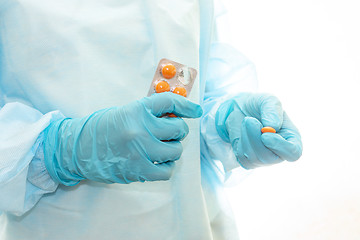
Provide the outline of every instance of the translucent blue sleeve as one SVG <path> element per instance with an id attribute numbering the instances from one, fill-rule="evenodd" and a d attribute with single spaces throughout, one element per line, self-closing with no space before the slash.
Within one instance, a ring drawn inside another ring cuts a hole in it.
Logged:
<path id="1" fill-rule="evenodd" d="M 241 168 L 234 154 L 230 143 L 224 142 L 217 133 L 215 126 L 215 117 L 218 107 L 225 101 L 233 97 L 241 92 L 252 92 L 257 90 L 257 83 L 255 67 L 245 56 L 229 45 L 222 43 L 213 43 L 210 48 L 209 61 L 207 69 L 205 90 L 203 106 L 204 113 L 201 122 L 201 147 L 202 161 L 205 161 L 205 164 L 212 165 L 212 169 L 217 168 L 217 172 L 221 174 L 227 179 L 233 171 L 242 171 L 242 173 L 237 175 L 245 175 L 248 171 Z"/>
<path id="2" fill-rule="evenodd" d="M 5 212 L 17 215 L 21 215 L 28 211 L 38 202 L 42 195 L 56 191 L 57 185 L 50 177 L 45 168 L 42 149 L 43 138 L 41 133 L 51 122 L 65 117 L 59 112 L 51 112 L 44 115 L 37 110 L 20 103 L 9 103 L 0 109 L 0 213 Z"/>

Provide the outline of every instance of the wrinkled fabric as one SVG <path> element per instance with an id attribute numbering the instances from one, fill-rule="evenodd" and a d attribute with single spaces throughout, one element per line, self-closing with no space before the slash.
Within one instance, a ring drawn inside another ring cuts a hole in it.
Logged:
<path id="1" fill-rule="evenodd" d="M 17 103 L 9 103 L 2 108 L 0 112 L 0 194 L 0 212 L 3 210 L 19 215 L 31 209 L 43 194 L 55 191 L 57 184 L 53 182 L 47 172 L 44 164 L 42 152 L 37 150 L 41 144 L 43 137 L 41 133 L 45 126 L 51 122 L 63 118 L 62 114 L 58 112 L 51 112 L 43 115 L 38 111 L 25 105 Z"/>
<path id="2" fill-rule="evenodd" d="M 220 161 L 224 167 L 226 173 L 229 173 L 240 166 L 240 165 L 233 153 L 231 144 L 221 138 L 217 132 L 215 121 L 217 111 L 220 105 L 239 94 L 240 91 L 254 91 L 257 87 L 256 73 L 254 64 L 248 60 L 245 56 L 239 53 L 232 47 L 226 44 L 217 43 L 213 43 L 210 52 L 209 71 L 206 84 L 203 107 L 204 113 L 201 124 L 202 148 L 207 150 L 202 152 L 205 160 L 208 159 Z"/>
<path id="3" fill-rule="evenodd" d="M 0 142 L 1 171 L 6 168 L 6 174 L 0 176 L 0 209 L 3 213 L 0 217 L 0 239 L 8 240 L 19 239 L 205 239 L 238 239 L 235 224 L 221 189 L 225 172 L 237 167 L 236 159 L 230 154 L 222 156 L 218 150 L 230 145 L 222 140 L 216 147 L 209 140 L 219 139 L 217 133 L 206 129 L 215 129 L 214 113 L 219 104 L 231 95 L 223 86 L 218 92 L 216 81 L 224 86 L 238 77 L 255 80 L 253 69 L 243 56 L 221 44 L 212 44 L 214 19 L 212 2 L 203 0 L 165 1 L 84 1 L 0 0 L 0 105 L 0 129 L 8 129 Z M 171 180 L 165 181 L 124 184 L 107 184 L 84 180 L 75 186 L 67 187 L 52 180 L 44 167 L 42 152 L 43 140 L 42 132 L 50 123 L 66 117 L 72 118 L 83 117 L 103 108 L 123 106 L 146 96 L 151 81 L 158 62 L 161 58 L 168 58 L 199 70 L 199 74 L 188 100 L 202 104 L 205 111 L 201 123 L 201 148 L 200 143 L 200 119 L 186 119 L 190 132 L 183 142 L 183 154 L 177 162 Z M 225 77 L 224 73 L 229 63 L 235 75 Z M 11 126 L 13 118 L 23 123 L 21 128 Z M 237 65 L 226 59 L 243 58 L 242 64 Z M 249 90 L 246 82 L 239 84 L 238 91 Z M 7 151 L 8 157 L 2 158 Z M 222 67 L 215 63 L 223 63 Z"/>

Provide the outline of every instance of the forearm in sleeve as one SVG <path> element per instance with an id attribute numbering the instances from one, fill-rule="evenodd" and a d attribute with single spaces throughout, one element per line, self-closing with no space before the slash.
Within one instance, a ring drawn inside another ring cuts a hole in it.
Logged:
<path id="1" fill-rule="evenodd" d="M 58 111 L 48 113 L 44 115 L 37 110 L 20 103 L 8 103 L 0 109 L 0 212 L 10 213 L 16 215 L 22 215 L 34 206 L 44 194 L 54 192 L 58 185 L 50 177 L 45 167 L 42 148 L 43 140 L 42 131 L 53 121 L 60 119 L 65 117 Z"/>
<path id="2" fill-rule="evenodd" d="M 211 161 L 220 162 L 223 167 L 224 174 L 228 177 L 233 169 L 241 167 L 234 154 L 230 143 L 223 141 L 218 134 L 215 125 L 215 117 L 218 107 L 224 102 L 242 92 L 252 92 L 257 90 L 257 83 L 255 67 L 245 56 L 229 45 L 221 43 L 213 43 L 210 50 L 210 57 L 207 74 L 205 95 L 203 105 L 204 114 L 201 120 L 201 150 L 204 161 Z"/>

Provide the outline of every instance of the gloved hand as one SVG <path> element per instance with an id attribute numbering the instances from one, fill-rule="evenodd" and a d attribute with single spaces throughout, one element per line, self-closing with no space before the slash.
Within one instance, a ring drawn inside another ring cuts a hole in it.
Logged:
<path id="1" fill-rule="evenodd" d="M 240 165 L 246 169 L 250 169 L 262 166 L 275 164 L 284 160 L 293 161 L 299 159 L 302 153 L 302 144 L 300 135 L 297 129 L 283 110 L 281 104 L 277 98 L 273 96 L 265 94 L 260 94 L 242 93 L 242 94 L 221 104 L 216 114 L 215 122 L 217 131 L 223 140 L 232 144 L 233 150 Z M 266 133 L 262 134 L 261 129 L 265 126 L 269 126 L 275 129 L 277 133 Z"/>
<path id="2" fill-rule="evenodd" d="M 175 161 L 180 158 L 182 151 L 182 146 L 180 142 L 187 134 L 189 130 L 184 120 L 180 118 L 159 118 L 166 113 L 173 113 L 179 117 L 192 118 L 199 118 L 202 114 L 201 107 L 181 96 L 171 93 L 163 93 L 150 96 L 121 107 L 114 107 L 101 110 L 83 118 L 66 119 L 52 123 L 44 132 L 45 139 L 44 143 L 45 165 L 49 173 L 54 180 L 65 185 L 74 185 L 84 179 L 107 183 L 124 183 L 162 180 L 166 180 L 170 178 Z"/>

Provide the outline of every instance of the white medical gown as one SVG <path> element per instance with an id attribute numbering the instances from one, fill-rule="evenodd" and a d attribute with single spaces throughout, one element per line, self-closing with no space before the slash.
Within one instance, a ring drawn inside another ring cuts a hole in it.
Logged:
<path id="1" fill-rule="evenodd" d="M 80 239 L 175 240 L 213 240 L 238 239 L 236 227 L 221 190 L 225 178 L 232 169 L 239 167 L 231 150 L 231 146 L 220 139 L 214 127 L 214 116 L 219 103 L 237 93 L 248 90 L 256 85 L 253 65 L 231 47 L 214 41 L 213 29 L 215 20 L 212 1 L 200 0 L 120 0 L 0 0 L 0 208 L 0 240 Z M 42 147 L 42 132 L 51 121 L 67 117 L 81 117 L 103 108 L 126 104 L 146 96 L 157 64 L 161 58 L 167 58 L 198 69 L 199 73 L 189 99 L 203 105 L 204 118 L 186 120 L 191 131 L 183 143 L 184 150 L 171 179 L 167 181 L 125 184 L 104 184 L 85 180 L 72 187 L 57 185 L 49 176 L 44 165 Z"/>

